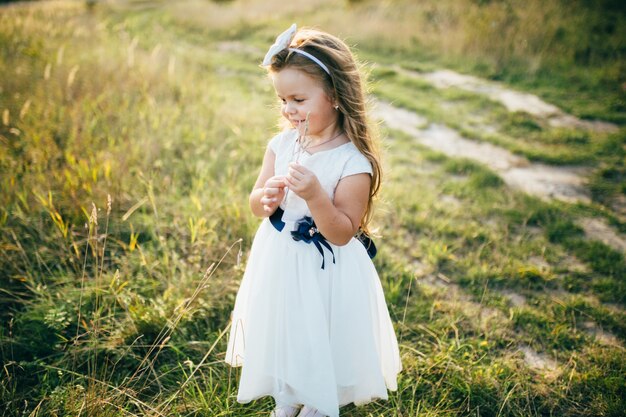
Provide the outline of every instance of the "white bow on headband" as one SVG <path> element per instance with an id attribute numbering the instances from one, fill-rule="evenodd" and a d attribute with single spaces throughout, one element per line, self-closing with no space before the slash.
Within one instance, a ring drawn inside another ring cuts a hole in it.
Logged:
<path id="1" fill-rule="evenodd" d="M 269 49 L 263 61 L 262 65 L 267 66 L 271 65 L 273 57 L 278 53 L 283 50 L 288 48 L 292 41 L 296 33 L 297 29 L 295 22 L 290 28 L 285 31 L 277 37 L 275 42 Z"/>
<path id="2" fill-rule="evenodd" d="M 305 56 L 313 61 L 317 64 L 330 76 L 330 72 L 327 66 L 316 57 L 309 53 L 300 49 L 294 48 L 289 48 L 290 45 L 297 31 L 297 27 L 295 23 L 290 26 L 291 27 L 278 36 L 275 42 L 269 49 L 263 61 L 262 66 L 267 66 L 271 65 L 273 57 L 281 51 L 285 49 Z"/>

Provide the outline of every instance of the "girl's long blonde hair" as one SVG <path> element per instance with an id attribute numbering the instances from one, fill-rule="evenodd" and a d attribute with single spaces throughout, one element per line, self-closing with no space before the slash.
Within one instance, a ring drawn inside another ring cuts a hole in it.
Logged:
<path id="1" fill-rule="evenodd" d="M 348 138 L 369 161 L 372 167 L 372 178 L 367 206 L 361 221 L 360 228 L 367 233 L 373 210 L 373 200 L 379 190 L 381 182 L 381 169 L 379 151 L 366 115 L 365 92 L 360 72 L 356 62 L 349 48 L 343 41 L 332 35 L 315 29 L 301 29 L 296 34 L 290 47 L 300 49 L 313 55 L 326 65 L 330 73 L 326 73 L 318 64 L 302 54 L 292 52 L 286 49 L 276 54 L 268 70 L 275 73 L 287 67 L 300 70 L 322 83 L 328 97 L 339 106 L 339 124 L 343 129 Z"/>

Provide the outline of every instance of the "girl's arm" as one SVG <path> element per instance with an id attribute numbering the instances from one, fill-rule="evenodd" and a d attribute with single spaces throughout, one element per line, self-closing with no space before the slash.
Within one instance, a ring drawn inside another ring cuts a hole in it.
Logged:
<path id="1" fill-rule="evenodd" d="M 274 176 L 275 153 L 267 146 L 261 170 L 249 198 L 249 203 L 252 213 L 258 217 L 267 217 L 274 213 L 284 196 L 285 190 L 284 177 Z"/>
<path id="2" fill-rule="evenodd" d="M 285 178 L 289 188 L 306 201 L 319 231 L 330 242 L 339 246 L 347 244 L 357 231 L 362 217 L 365 212 L 369 196 L 371 178 L 369 174 L 363 173 L 341 178 L 335 190 L 334 200 L 331 200 L 321 186 L 315 174 L 299 164 L 290 164 L 289 175 Z"/>

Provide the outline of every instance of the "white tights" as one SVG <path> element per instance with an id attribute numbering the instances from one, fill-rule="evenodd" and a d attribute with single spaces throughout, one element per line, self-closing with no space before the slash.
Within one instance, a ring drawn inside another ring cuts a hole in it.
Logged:
<path id="1" fill-rule="evenodd" d="M 298 417 L 326 417 L 326 416 L 315 409 L 307 406 L 304 406 L 298 415 Z"/>
<path id="2" fill-rule="evenodd" d="M 276 408 L 272 412 L 269 417 L 296 417 L 296 413 L 298 417 L 327 417 L 321 413 L 317 410 L 308 406 L 305 406 L 301 409 L 299 414 L 297 414 L 300 408 L 293 406 L 277 404 Z"/>

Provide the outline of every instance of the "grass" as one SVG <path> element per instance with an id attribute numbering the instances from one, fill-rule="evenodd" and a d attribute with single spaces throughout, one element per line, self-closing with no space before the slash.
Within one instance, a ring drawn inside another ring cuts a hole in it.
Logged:
<path id="1" fill-rule="evenodd" d="M 0 402 L 6 405 L 2 415 L 58 416 L 71 415 L 266 416 L 273 404 L 265 398 L 244 406 L 235 401 L 239 371 L 223 364 L 229 317 L 257 221 L 247 210 L 247 192 L 253 184 L 267 139 L 275 132 L 276 108 L 271 87 L 256 65 L 275 33 L 307 10 L 311 21 L 330 28 L 358 18 L 378 24 L 353 26 L 360 56 L 385 65 L 394 60 L 424 71 L 455 62 L 488 76 L 509 81 L 555 101 L 579 115 L 600 115 L 619 123 L 621 115 L 610 103 L 617 95 L 609 88 L 588 93 L 613 98 L 603 103 L 564 99 L 589 86 L 587 77 L 568 84 L 584 67 L 561 72 L 549 56 L 557 46 L 548 45 L 538 70 L 514 70 L 521 58 L 471 47 L 464 65 L 452 43 L 439 55 L 424 50 L 425 41 L 435 39 L 432 28 L 411 35 L 407 22 L 428 12 L 452 17 L 461 10 L 450 1 L 414 6 L 402 1 L 377 16 L 382 6 L 369 2 L 248 4 L 116 2 L 87 9 L 79 2 L 46 3 L 0 9 L 0 69 L 5 76 L 0 84 L 0 304 L 0 355 L 4 364 L 0 385 Z M 472 138 L 494 142 L 534 159 L 557 163 L 563 158 L 600 168 L 591 184 L 598 207 L 545 202 L 509 190 L 498 176 L 480 164 L 431 152 L 399 132 L 384 130 L 386 176 L 376 219 L 380 232 L 376 262 L 400 343 L 404 370 L 389 400 L 341 410 L 344 416 L 539 416 L 620 416 L 626 389 L 624 350 L 624 257 L 604 244 L 587 238 L 576 225 L 581 216 L 619 218 L 610 206 L 621 193 L 622 136 L 555 130 L 527 114 L 511 114 L 483 97 L 456 90 L 437 90 L 381 66 L 372 68 L 373 92 L 457 129 Z M 478 9 L 503 15 L 498 2 L 474 2 L 468 22 L 478 19 Z M 615 71 L 617 58 L 597 63 L 600 52 L 590 52 L 588 67 Z M 386 26 L 396 21 L 399 41 L 391 46 Z M 479 131 L 481 123 L 494 124 L 499 134 L 490 136 Z M 454 24 L 447 22 L 453 40 L 465 39 Z M 533 363 L 525 356 L 525 346 L 545 362 Z M 563 25 L 580 16 L 568 12 L 556 23 Z M 409 56 L 431 57 L 417 68 Z M 560 3 L 554 2 L 536 12 L 553 13 Z M 556 80 L 554 92 L 542 77 L 549 73 Z M 522 62 L 535 60 L 538 48 Z M 422 36 L 414 46 L 409 36 Z M 482 31 L 472 41 L 481 44 Z"/>
<path id="2" fill-rule="evenodd" d="M 552 165 L 572 165 L 591 168 L 592 172 L 588 180 L 593 204 L 588 208 L 604 216 L 621 231 L 626 231 L 623 220 L 623 182 L 626 135 L 623 128 L 614 133 L 589 131 L 571 128 L 552 128 L 547 121 L 523 112 L 508 112 L 501 104 L 493 102 L 485 97 L 453 88 L 440 90 L 425 82 L 392 69 L 381 67 L 372 71 L 374 93 L 377 97 L 426 117 L 430 121 L 452 127 L 464 137 L 478 141 L 489 142 L 525 157 L 529 160 Z"/>
<path id="3" fill-rule="evenodd" d="M 560 165 L 592 165 L 605 158 L 607 149 L 616 148 L 616 144 L 623 142 L 625 135 L 582 131 L 571 128 L 552 128 L 547 122 L 527 113 L 520 112 L 510 113 L 501 103 L 492 102 L 488 98 L 454 88 L 439 90 L 424 81 L 383 68 L 373 70 L 374 92 L 377 96 L 425 116 L 430 120 L 445 124 L 456 129 L 467 138 L 494 143 L 526 157 L 531 160 Z"/>
<path id="4" fill-rule="evenodd" d="M 433 3 L 398 1 L 393 5 L 364 2 L 348 20 L 364 23 L 350 35 L 358 40 L 365 57 L 377 63 L 396 64 L 421 71 L 444 67 L 515 85 L 519 89 L 536 94 L 579 117 L 624 122 L 624 90 L 619 86 L 625 69 L 622 64 L 625 14 L 623 6 L 610 0 L 592 2 L 580 1 L 572 2 L 556 1 L 542 2 L 534 1 L 523 3 L 508 3 L 489 1 L 444 1 Z M 342 15 L 335 20 L 347 22 Z M 369 31 L 369 27 L 376 27 L 378 31 Z"/>

